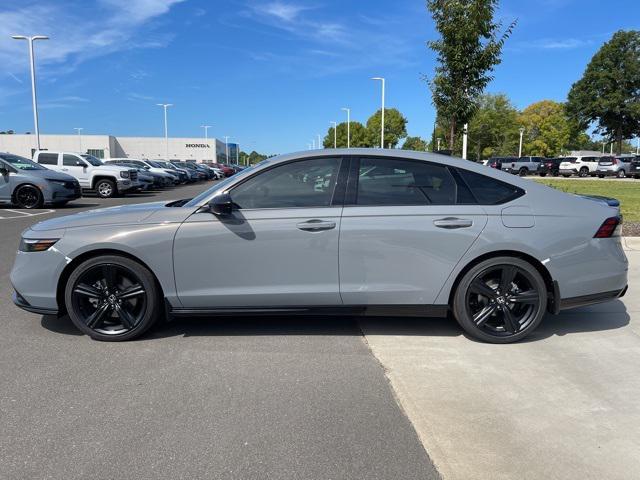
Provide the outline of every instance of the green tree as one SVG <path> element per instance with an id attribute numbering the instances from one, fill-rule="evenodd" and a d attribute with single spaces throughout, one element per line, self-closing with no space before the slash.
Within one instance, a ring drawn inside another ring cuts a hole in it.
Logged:
<path id="1" fill-rule="evenodd" d="M 360 122 L 352 121 L 350 123 L 350 147 L 355 148 L 367 148 L 371 147 L 368 131 Z M 337 148 L 347 148 L 347 122 L 344 122 L 337 125 Z M 334 148 L 334 128 L 330 127 L 326 135 L 323 140 L 323 144 L 324 148 Z"/>
<path id="2" fill-rule="evenodd" d="M 427 0 L 427 8 L 431 13 L 440 36 L 439 40 L 429 42 L 428 45 L 436 52 L 438 65 L 436 69 L 434 78 L 429 81 L 434 104 L 440 117 L 445 119 L 449 130 L 448 137 L 450 150 L 454 149 L 458 127 L 469 121 L 475 111 L 477 99 L 492 78 L 491 73 L 494 67 L 499 64 L 503 45 L 515 26 L 516 22 L 512 22 L 503 33 L 499 33 L 502 27 L 501 22 L 494 22 L 494 16 L 499 0 Z"/>
<path id="3" fill-rule="evenodd" d="M 617 151 L 621 152 L 623 139 L 631 137 L 640 131 L 640 31 L 617 31 L 610 41 L 605 43 L 595 55 L 587 66 L 582 78 L 572 86 L 568 96 L 568 112 L 579 124 L 584 129 L 595 123 L 597 127 L 596 132 L 615 140 L 617 144 Z"/>
<path id="4" fill-rule="evenodd" d="M 402 147 L 403 150 L 424 151 L 428 151 L 429 144 L 419 136 L 408 136 L 405 141 Z"/>
<path id="5" fill-rule="evenodd" d="M 385 135 L 384 144 L 385 148 L 395 148 L 401 139 L 407 136 L 406 126 L 407 120 L 396 108 L 385 108 Z M 374 147 L 380 146 L 381 120 L 381 109 L 378 109 L 367 121 L 366 126 L 368 137 L 368 142 L 369 146 Z"/>
<path id="6" fill-rule="evenodd" d="M 493 156 L 507 156 L 517 154 L 519 135 L 518 112 L 506 95 L 502 94 L 493 95 L 485 94 L 479 97 L 477 110 L 469 122 L 468 132 L 469 150 L 469 158 L 473 158 L 477 161 Z"/>
<path id="7" fill-rule="evenodd" d="M 525 129 L 523 141 L 523 155 L 546 156 L 556 156 L 565 151 L 571 137 L 571 126 L 563 104 L 550 100 L 543 100 L 530 105 L 521 112 L 519 122 Z"/>

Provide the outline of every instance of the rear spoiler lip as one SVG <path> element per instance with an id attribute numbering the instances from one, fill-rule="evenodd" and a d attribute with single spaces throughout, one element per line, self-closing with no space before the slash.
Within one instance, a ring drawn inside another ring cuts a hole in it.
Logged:
<path id="1" fill-rule="evenodd" d="M 583 198 L 607 204 L 608 206 L 615 207 L 619 207 L 620 205 L 620 201 L 614 198 L 596 195 L 577 195 Z"/>

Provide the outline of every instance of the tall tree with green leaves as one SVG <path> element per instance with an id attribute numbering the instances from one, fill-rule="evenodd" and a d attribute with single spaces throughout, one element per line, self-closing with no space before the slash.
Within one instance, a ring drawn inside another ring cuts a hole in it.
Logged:
<path id="1" fill-rule="evenodd" d="M 476 161 L 493 156 L 509 156 L 517 154 L 519 135 L 518 112 L 505 94 L 482 94 L 478 100 L 478 107 L 469 122 L 468 134 L 470 158 L 475 158 Z"/>
<path id="2" fill-rule="evenodd" d="M 525 129 L 524 136 L 523 155 L 546 156 L 557 156 L 566 150 L 572 135 L 572 126 L 566 114 L 564 104 L 550 100 L 543 100 L 527 106 L 520 114 L 519 122 Z"/>
<path id="3" fill-rule="evenodd" d="M 402 150 L 424 151 L 428 151 L 429 144 L 425 140 L 418 136 L 408 136 L 402 146 Z"/>
<path id="4" fill-rule="evenodd" d="M 367 148 L 372 147 L 369 133 L 365 126 L 360 122 L 352 121 L 350 123 L 350 147 L 355 148 Z M 347 148 L 347 122 L 344 122 L 337 125 L 337 148 Z M 324 148 L 334 148 L 334 128 L 330 127 L 323 140 L 323 144 Z"/>
<path id="5" fill-rule="evenodd" d="M 572 86 L 568 96 L 567 108 L 570 115 L 585 129 L 595 123 L 597 132 L 616 141 L 618 154 L 622 151 L 623 140 L 640 133 L 640 31 L 617 31 L 610 41 L 606 42 L 593 57 L 587 66 L 582 78 Z"/>
<path id="6" fill-rule="evenodd" d="M 446 119 L 449 129 L 448 138 L 450 150 L 454 148 L 458 128 L 469 121 L 475 111 L 478 98 L 492 78 L 493 68 L 500 63 L 503 45 L 512 32 L 516 22 L 512 22 L 501 34 L 502 24 L 493 20 L 499 0 L 427 0 L 427 8 L 431 13 L 440 36 L 439 40 L 431 41 L 427 44 L 436 52 L 438 64 L 434 77 L 429 82 L 438 116 Z"/>
<path id="7" fill-rule="evenodd" d="M 385 135 L 384 144 L 385 148 L 395 148 L 401 139 L 407 136 L 406 126 L 407 120 L 397 108 L 385 108 Z M 381 116 L 381 109 L 378 109 L 367 121 L 366 126 L 368 133 L 370 146 L 380 146 Z"/>

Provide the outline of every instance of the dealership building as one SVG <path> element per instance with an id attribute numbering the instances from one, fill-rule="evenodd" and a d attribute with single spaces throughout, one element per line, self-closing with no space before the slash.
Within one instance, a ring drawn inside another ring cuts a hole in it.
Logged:
<path id="1" fill-rule="evenodd" d="M 209 163 L 236 163 L 238 152 L 238 144 L 232 143 L 227 144 L 215 138 L 169 138 L 166 142 L 164 137 L 124 137 L 108 135 L 40 135 L 40 146 L 44 150 L 88 153 L 97 157 L 106 159 L 116 158 L 162 159 L 204 162 Z M 0 152 L 8 152 L 29 158 L 32 158 L 36 148 L 36 136 L 29 134 L 1 134 L 0 139 Z"/>

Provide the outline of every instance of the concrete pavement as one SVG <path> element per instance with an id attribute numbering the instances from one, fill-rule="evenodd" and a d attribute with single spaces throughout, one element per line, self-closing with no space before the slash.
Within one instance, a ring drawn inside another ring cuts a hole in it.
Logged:
<path id="1" fill-rule="evenodd" d="M 371 349 L 385 369 L 398 398 L 416 429 L 432 460 L 445 480 L 560 479 L 626 480 L 640 477 L 640 247 L 640 239 L 625 239 L 630 264 L 629 291 L 622 300 L 547 316 L 538 330 L 524 342 L 512 345 L 487 345 L 466 338 L 451 320 L 398 320 L 390 331 L 389 320 L 363 320 L 360 324 Z"/>

